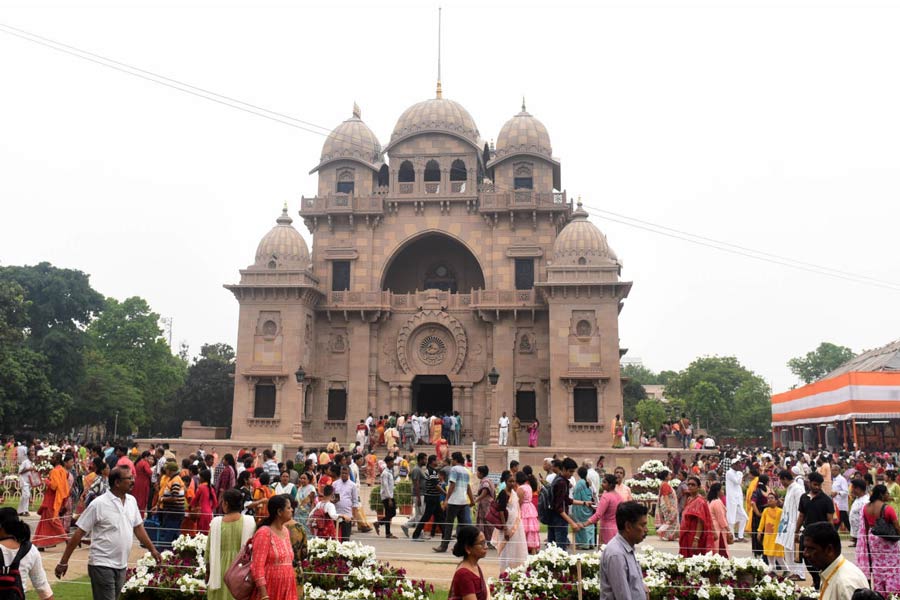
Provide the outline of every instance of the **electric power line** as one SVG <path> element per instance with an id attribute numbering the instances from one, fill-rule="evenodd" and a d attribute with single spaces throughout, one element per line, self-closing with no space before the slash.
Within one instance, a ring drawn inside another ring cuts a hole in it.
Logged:
<path id="1" fill-rule="evenodd" d="M 121 72 L 226 106 L 321 136 L 333 135 L 345 143 L 364 149 L 369 149 L 356 140 L 338 133 L 330 133 L 330 128 L 262 107 L 162 75 L 21 29 L 0 23 L 0 32 Z M 807 262 L 662 225 L 611 211 L 585 205 L 589 213 L 603 219 L 664 236 L 740 256 L 844 280 L 896 291 L 900 290 L 900 284 L 818 264 Z M 515 190 L 495 184 L 495 190 L 510 192 Z"/>

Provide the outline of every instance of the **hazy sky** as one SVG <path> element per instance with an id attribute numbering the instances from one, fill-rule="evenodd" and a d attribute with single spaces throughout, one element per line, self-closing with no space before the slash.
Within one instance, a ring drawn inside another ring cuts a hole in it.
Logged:
<path id="1" fill-rule="evenodd" d="M 900 337 L 900 253 L 897 249 L 900 181 L 900 44 L 897 3 L 715 2 L 672 3 L 444 2 L 443 94 L 467 107 L 487 141 L 527 98 L 528 110 L 547 125 L 569 196 L 581 196 L 586 205 L 748 247 L 897 284 L 891 289 L 843 280 L 713 250 L 593 216 L 624 263 L 623 278 L 635 282 L 620 319 L 621 344 L 652 369 L 681 369 L 700 354 L 733 354 L 781 391 L 795 382 L 784 363 L 827 339 L 861 351 Z M 160 315 L 174 317 L 174 343 L 236 342 L 237 301 L 221 285 L 236 281 L 287 200 L 297 227 L 310 239 L 298 216 L 300 195 L 316 195 L 316 180 L 307 173 L 317 163 L 324 137 L 211 102 L 10 36 L 0 31 L 0 264 L 32 264 L 43 261 L 88 272 L 94 287 L 109 297 L 143 296 Z M 331 129 L 349 116 L 354 100 L 384 145 L 403 109 L 434 94 L 436 62 L 436 2 L 390 3 L 128 2 L 0 2 L 2 23 Z"/>

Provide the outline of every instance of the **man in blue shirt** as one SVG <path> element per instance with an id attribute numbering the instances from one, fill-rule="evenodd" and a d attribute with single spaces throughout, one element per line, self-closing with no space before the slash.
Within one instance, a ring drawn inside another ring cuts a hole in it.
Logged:
<path id="1" fill-rule="evenodd" d="M 606 546 L 602 554 L 600 569 L 600 600 L 649 600 L 649 593 L 643 582 L 643 574 L 635 556 L 634 547 L 647 536 L 648 512 L 647 506 L 636 502 L 623 502 L 616 509 L 616 520 L 618 533 Z"/>
<path id="2" fill-rule="evenodd" d="M 471 511 L 470 506 L 475 504 L 469 483 L 469 474 L 464 465 L 465 460 L 461 452 L 456 451 L 451 456 L 453 465 L 450 471 L 446 498 L 442 506 L 446 515 L 446 525 L 442 525 L 442 543 L 437 547 L 432 549 L 436 552 L 444 552 L 448 550 L 455 519 L 460 524 L 471 524 Z"/>

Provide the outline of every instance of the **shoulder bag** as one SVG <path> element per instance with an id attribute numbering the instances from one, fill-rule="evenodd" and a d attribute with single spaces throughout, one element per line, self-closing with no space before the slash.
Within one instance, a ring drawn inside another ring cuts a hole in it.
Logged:
<path id="1" fill-rule="evenodd" d="M 890 523 L 885 520 L 884 515 L 886 506 L 883 502 L 880 514 L 871 530 L 873 534 L 888 542 L 896 542 L 900 540 L 900 536 L 893 524 Z"/>
<path id="2" fill-rule="evenodd" d="M 236 600 L 250 600 L 255 588 L 255 583 L 252 578 L 251 573 L 252 551 L 252 538 L 242 548 L 240 552 L 223 576 L 223 581 L 231 594 Z"/>

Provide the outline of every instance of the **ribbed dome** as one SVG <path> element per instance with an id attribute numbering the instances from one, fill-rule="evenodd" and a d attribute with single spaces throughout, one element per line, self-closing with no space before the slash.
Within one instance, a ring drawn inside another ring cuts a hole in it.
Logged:
<path id="1" fill-rule="evenodd" d="M 361 115 L 358 106 L 354 105 L 352 117 L 339 124 L 328 136 L 324 142 L 320 158 L 320 162 L 310 173 L 314 172 L 329 163 L 338 160 L 347 159 L 360 162 L 376 171 L 380 167 L 381 161 L 382 147 L 374 133 L 361 119 Z"/>
<path id="2" fill-rule="evenodd" d="M 552 160 L 552 149 L 549 135 L 547 129 L 541 122 L 526 111 L 523 99 L 522 111 L 506 122 L 501 129 L 496 142 L 496 158 L 499 159 L 507 155 L 520 154 L 529 154 L 543 156 Z"/>
<path id="3" fill-rule="evenodd" d="M 258 246 L 255 257 L 255 267 L 274 268 L 305 269 L 309 264 L 310 257 L 306 243 L 299 232 L 292 225 L 292 220 L 285 206 L 281 215 L 276 221 L 277 225 L 273 228 L 263 237 Z"/>
<path id="4" fill-rule="evenodd" d="M 415 134 L 427 132 L 435 132 L 446 133 L 461 138 L 470 143 L 477 149 L 480 144 L 480 135 L 474 120 L 466 109 L 456 102 L 442 97 L 438 97 L 420 102 L 405 110 L 399 118 L 392 133 L 390 142 L 386 150 L 403 140 Z"/>
<path id="5" fill-rule="evenodd" d="M 618 258 L 610 247 L 604 234 L 593 224 L 588 219 L 588 213 L 583 209 L 580 200 L 576 209 L 572 214 L 572 221 L 564 227 L 555 241 L 553 251 L 554 258 L 552 266 L 560 266 L 574 264 L 596 265 L 603 262 L 609 262 L 618 263 Z M 584 258 L 583 262 L 578 259 Z"/>

